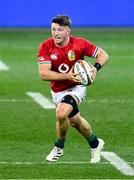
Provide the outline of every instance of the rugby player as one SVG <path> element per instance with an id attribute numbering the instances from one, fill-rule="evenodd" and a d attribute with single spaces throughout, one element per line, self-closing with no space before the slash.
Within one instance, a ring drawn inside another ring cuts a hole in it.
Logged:
<path id="1" fill-rule="evenodd" d="M 73 68 L 72 68 L 76 61 L 80 60 L 84 60 L 84 57 L 87 56 L 94 59 L 93 74 L 93 78 L 95 79 L 96 74 L 106 63 L 108 59 L 108 55 L 103 49 L 98 47 L 94 44 L 88 40 L 81 37 L 75 37 L 70 34 L 71 22 L 70 17 L 63 15 L 58 15 L 52 19 L 51 24 L 51 29 L 52 37 L 45 40 L 40 44 L 38 51 L 38 66 L 40 78 L 44 81 L 51 81 L 50 85 L 53 102 L 56 104 L 56 132 L 57 138 L 54 144 L 52 151 L 47 155 L 46 160 L 52 162 L 57 161 L 63 154 L 64 145 L 66 137 L 68 131 L 71 126 L 75 128 L 87 141 L 90 147 L 91 154 L 91 158 L 90 163 L 96 163 L 100 161 L 100 154 L 104 144 L 104 141 L 96 136 L 96 135 L 92 130 L 91 125 L 81 115 L 78 107 L 84 99 L 86 94 L 86 86 L 80 85 L 80 81 L 77 75 L 73 72 Z"/>

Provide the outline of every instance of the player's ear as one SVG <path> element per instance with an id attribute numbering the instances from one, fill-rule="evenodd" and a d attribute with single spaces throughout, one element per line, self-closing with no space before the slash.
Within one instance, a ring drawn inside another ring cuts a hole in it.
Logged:
<path id="1" fill-rule="evenodd" d="M 68 35 L 70 35 L 70 28 L 68 28 L 67 33 L 68 31 Z"/>

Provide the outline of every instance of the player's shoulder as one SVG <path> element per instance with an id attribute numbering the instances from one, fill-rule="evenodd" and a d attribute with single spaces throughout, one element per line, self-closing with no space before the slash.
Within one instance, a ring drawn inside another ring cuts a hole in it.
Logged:
<path id="1" fill-rule="evenodd" d="M 70 41 L 74 43 L 85 43 L 83 42 L 87 41 L 84 37 L 74 36 L 71 35 L 70 37 Z"/>
<path id="2" fill-rule="evenodd" d="M 40 43 L 38 49 L 39 51 L 45 49 L 49 49 L 47 50 L 51 49 L 51 48 L 54 44 L 54 42 L 52 38 L 51 37 L 47 39 L 46 39 Z"/>
<path id="3" fill-rule="evenodd" d="M 54 43 L 54 41 L 52 37 L 45 39 L 42 43 L 41 41 L 41 45 L 53 45 Z"/>

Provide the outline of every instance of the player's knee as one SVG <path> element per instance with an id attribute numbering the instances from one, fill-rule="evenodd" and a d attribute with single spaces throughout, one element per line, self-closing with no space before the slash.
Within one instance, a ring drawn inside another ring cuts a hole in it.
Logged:
<path id="1" fill-rule="evenodd" d="M 72 98 L 72 96 L 68 94 L 69 95 L 64 96 L 61 101 L 63 103 L 67 104 L 72 107 L 72 108 L 68 115 L 69 118 L 75 116 L 79 111 L 76 101 L 74 98 L 73 96 Z"/>
<path id="2" fill-rule="evenodd" d="M 61 108 L 57 108 L 56 111 L 56 116 L 58 120 L 63 120 L 67 118 L 67 114 L 65 110 Z"/>

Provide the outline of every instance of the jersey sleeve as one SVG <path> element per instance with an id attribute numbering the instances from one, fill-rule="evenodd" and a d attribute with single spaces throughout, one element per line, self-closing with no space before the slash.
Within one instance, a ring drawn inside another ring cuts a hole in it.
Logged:
<path id="1" fill-rule="evenodd" d="M 46 64 L 51 63 L 50 52 L 49 54 L 50 49 L 48 44 L 46 43 L 48 42 L 44 42 L 40 44 L 38 50 L 38 61 L 37 59 L 39 65 L 40 64 Z"/>
<path id="2" fill-rule="evenodd" d="M 96 57 L 98 50 L 99 49 L 96 45 L 89 41 L 84 39 L 84 53 L 86 56 L 93 57 L 93 58 Z"/>

